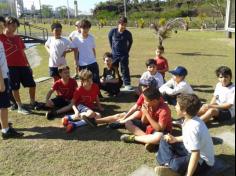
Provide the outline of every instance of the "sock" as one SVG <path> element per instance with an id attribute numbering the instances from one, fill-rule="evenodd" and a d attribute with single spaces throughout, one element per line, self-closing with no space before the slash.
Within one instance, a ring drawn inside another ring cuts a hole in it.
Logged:
<path id="1" fill-rule="evenodd" d="M 1 130 L 3 134 L 4 133 L 8 133 L 6 132 L 10 129 L 8 128 L 3 129 Z"/>
<path id="2" fill-rule="evenodd" d="M 73 122 L 72 122 L 75 127 L 79 127 L 87 125 L 87 123 L 83 120 L 79 120 L 81 121 Z"/>
<path id="3" fill-rule="evenodd" d="M 67 115 L 66 118 L 67 116 L 68 121 L 73 121 L 73 119 L 71 115 Z"/>

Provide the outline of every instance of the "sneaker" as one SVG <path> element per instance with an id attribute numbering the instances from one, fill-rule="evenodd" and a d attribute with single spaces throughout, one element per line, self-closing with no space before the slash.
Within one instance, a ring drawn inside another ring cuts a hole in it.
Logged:
<path id="1" fill-rule="evenodd" d="M 134 143 L 135 141 L 135 135 L 129 135 L 125 134 L 121 136 L 120 139 L 122 141 L 126 143 Z"/>
<path id="2" fill-rule="evenodd" d="M 159 176 L 179 176 L 181 175 L 173 171 L 168 167 L 164 166 L 157 166 L 155 169 L 155 173 Z"/>
<path id="3" fill-rule="evenodd" d="M 154 144 L 145 144 L 145 148 L 148 152 L 153 153 L 157 152 L 158 150 L 158 145 Z"/>
<path id="4" fill-rule="evenodd" d="M 32 113 L 28 110 L 24 108 L 18 108 L 18 113 L 25 115 L 28 115 Z"/>
<path id="5" fill-rule="evenodd" d="M 57 112 L 55 111 L 48 111 L 45 116 L 46 116 L 47 119 L 50 120 L 54 119 L 57 114 Z"/>
<path id="6" fill-rule="evenodd" d="M 10 108 L 10 111 L 13 111 L 18 110 L 18 105 L 16 104 L 12 104 Z"/>
<path id="7" fill-rule="evenodd" d="M 17 132 L 14 128 L 8 128 L 10 129 L 6 132 L 8 133 L 2 133 L 2 138 L 4 139 L 15 138 L 19 138 L 23 136 L 25 134 L 21 132 Z"/>
<path id="8" fill-rule="evenodd" d="M 8 124 L 9 129 L 10 128 L 11 128 L 13 124 L 10 122 Z M 0 131 L 2 129 L 1 122 L 0 124 Z"/>
<path id="9" fill-rule="evenodd" d="M 30 108 L 33 110 L 40 110 L 45 108 L 45 103 L 40 103 L 35 101 L 34 103 L 30 105 Z"/>
<path id="10" fill-rule="evenodd" d="M 74 131 L 75 127 L 73 124 L 74 123 L 69 123 L 66 127 L 66 133 L 72 133 Z"/>
<path id="11" fill-rule="evenodd" d="M 118 122 L 115 122 L 108 125 L 108 127 L 112 129 L 118 129 L 126 127 L 125 126 L 125 124 L 122 124 Z"/>
<path id="12" fill-rule="evenodd" d="M 175 126 L 181 128 L 182 128 L 182 126 L 184 122 L 185 121 L 181 118 L 182 119 L 174 120 L 172 122 L 173 126 Z"/>
<path id="13" fill-rule="evenodd" d="M 87 116 L 83 115 L 82 118 L 88 125 L 94 128 L 97 127 L 97 124 L 95 119 L 93 118 L 88 118 Z"/>
<path id="14" fill-rule="evenodd" d="M 126 85 L 125 87 L 120 90 L 123 91 L 133 91 L 134 90 L 132 86 L 130 85 Z"/>
<path id="15" fill-rule="evenodd" d="M 65 128 L 69 123 L 69 121 L 67 116 L 64 116 L 62 119 L 62 124 Z"/>

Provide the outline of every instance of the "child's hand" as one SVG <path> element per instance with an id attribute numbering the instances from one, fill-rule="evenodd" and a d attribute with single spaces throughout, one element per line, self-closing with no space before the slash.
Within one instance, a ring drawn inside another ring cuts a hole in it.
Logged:
<path id="1" fill-rule="evenodd" d="M 4 82 L 0 84 L 0 92 L 4 92 L 6 89 Z"/>
<path id="2" fill-rule="evenodd" d="M 203 104 L 202 108 L 204 112 L 205 111 L 206 111 L 210 108 L 208 104 Z"/>
<path id="3" fill-rule="evenodd" d="M 146 104 L 143 104 L 142 107 L 142 111 L 143 115 L 149 114 L 148 113 L 148 108 Z"/>
<path id="4" fill-rule="evenodd" d="M 177 142 L 177 139 L 173 136 L 169 134 L 168 134 L 164 136 L 164 140 L 167 142 L 172 144 Z"/>

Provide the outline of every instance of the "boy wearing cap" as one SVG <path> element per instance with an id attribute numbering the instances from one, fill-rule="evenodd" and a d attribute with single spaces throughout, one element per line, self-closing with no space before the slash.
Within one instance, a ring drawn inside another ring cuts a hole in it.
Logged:
<path id="1" fill-rule="evenodd" d="M 232 82 L 232 72 L 230 68 L 226 66 L 221 66 L 215 71 L 217 77 L 218 77 L 219 81 L 217 85 L 216 86 L 213 97 L 210 103 L 211 104 L 204 104 L 200 110 L 199 114 L 201 119 L 205 122 L 207 122 L 212 118 L 213 118 L 220 122 L 228 120 L 232 120 L 230 119 L 235 116 L 235 86 Z"/>
<path id="2" fill-rule="evenodd" d="M 113 65 L 119 68 L 119 64 L 120 64 L 122 76 L 124 83 L 125 87 L 124 90 L 130 90 L 132 89 L 131 84 L 130 72 L 129 67 L 129 54 L 133 41 L 132 34 L 126 29 L 127 23 L 128 22 L 126 17 L 121 17 L 118 22 L 118 27 L 113 29 L 110 31 L 108 36 L 111 49 L 112 49 L 113 61 Z"/>
<path id="3" fill-rule="evenodd" d="M 169 71 L 173 76 L 172 79 L 167 82 L 159 88 L 159 90 L 164 97 L 165 100 L 171 105 L 176 105 L 176 96 L 182 93 L 189 94 L 193 94 L 193 90 L 189 84 L 185 81 L 185 77 L 186 77 L 188 73 L 186 68 L 181 66 L 177 66 L 175 70 Z"/>
<path id="4" fill-rule="evenodd" d="M 70 50 L 69 49 L 70 45 L 70 41 L 65 38 L 61 37 L 62 31 L 62 25 L 59 23 L 53 23 L 51 26 L 52 34 L 53 32 L 53 37 L 50 37 L 45 44 L 45 47 L 49 54 L 50 55 L 49 60 L 49 68 L 50 76 L 53 77 L 54 81 L 55 82 L 60 79 L 60 76 L 58 71 L 58 67 L 63 65 L 67 65 L 66 58 L 65 60 L 66 53 L 72 51 Z"/>

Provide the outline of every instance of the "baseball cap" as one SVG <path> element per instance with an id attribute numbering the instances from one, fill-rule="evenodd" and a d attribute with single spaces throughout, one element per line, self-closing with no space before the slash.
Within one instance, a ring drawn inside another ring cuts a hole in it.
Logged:
<path id="1" fill-rule="evenodd" d="M 157 80 L 156 82 L 155 78 L 151 77 L 147 79 L 140 79 L 139 84 L 141 86 L 147 86 L 155 88 L 158 86 Z"/>
<path id="2" fill-rule="evenodd" d="M 186 68 L 182 66 L 179 66 L 174 69 L 176 70 L 169 71 L 171 74 L 181 76 L 185 76 L 189 73 L 188 72 Z"/>

